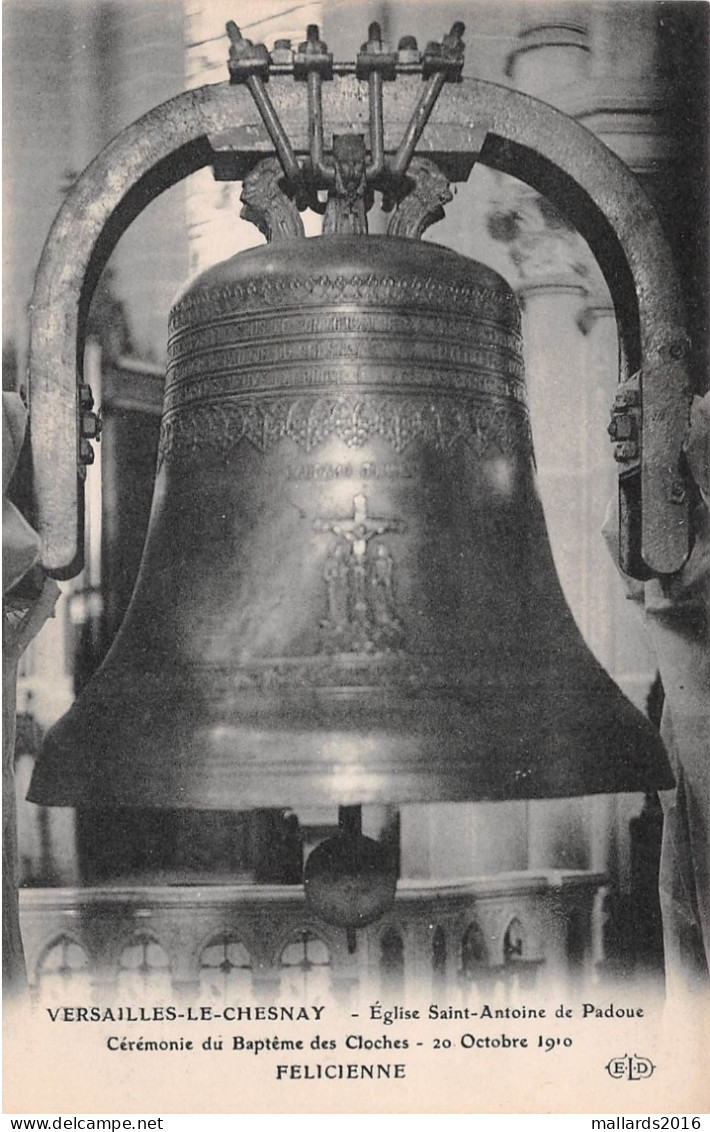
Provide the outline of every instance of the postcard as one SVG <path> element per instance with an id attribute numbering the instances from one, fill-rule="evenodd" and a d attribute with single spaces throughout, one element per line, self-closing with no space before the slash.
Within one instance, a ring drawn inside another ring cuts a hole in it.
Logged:
<path id="1" fill-rule="evenodd" d="M 123 1113 L 150 1129 L 168 1114 L 594 1114 L 600 1128 L 700 1129 L 708 1106 L 708 665 L 707 145 L 708 5 L 701 3 L 361 0 L 58 0 L 50 6 L 5 0 L 4 577 L 4 1112 L 70 1121 Z"/>

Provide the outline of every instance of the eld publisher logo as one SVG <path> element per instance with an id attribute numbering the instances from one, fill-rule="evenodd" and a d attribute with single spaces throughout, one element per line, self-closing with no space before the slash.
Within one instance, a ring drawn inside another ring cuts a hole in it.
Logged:
<path id="1" fill-rule="evenodd" d="M 632 1081 L 643 1080 L 648 1078 L 653 1074 L 655 1067 L 649 1059 L 637 1055 L 631 1056 L 625 1054 L 620 1057 L 612 1058 L 605 1067 L 610 1076 L 615 1080 L 626 1079 Z"/>

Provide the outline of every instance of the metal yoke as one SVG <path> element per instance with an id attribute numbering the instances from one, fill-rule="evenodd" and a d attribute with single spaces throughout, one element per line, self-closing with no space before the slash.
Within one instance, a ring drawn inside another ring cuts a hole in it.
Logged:
<path id="1" fill-rule="evenodd" d="M 402 177 L 413 157 L 433 160 L 452 181 L 465 181 L 476 161 L 520 179 L 548 198 L 587 241 L 605 276 L 614 304 L 619 335 L 621 396 L 617 396 L 611 430 L 620 467 L 621 567 L 636 578 L 679 571 L 690 550 L 689 506 L 682 473 L 682 448 L 689 424 L 691 392 L 688 370 L 688 341 L 678 275 L 656 210 L 627 166 L 584 126 L 548 105 L 517 91 L 477 79 L 461 79 L 456 51 L 462 25 L 412 63 L 400 49 L 399 60 L 380 49 L 373 28 L 356 64 L 334 64 L 316 35 L 278 66 L 260 45 L 254 48 L 230 25 L 232 81 L 188 91 L 155 108 L 116 137 L 86 169 L 67 196 L 44 246 L 31 305 L 29 372 L 30 422 L 35 500 L 34 523 L 41 536 L 44 568 L 61 579 L 77 574 L 82 566 L 83 484 L 95 424 L 82 374 L 87 315 L 95 286 L 115 244 L 134 218 L 161 192 L 198 169 L 211 164 L 217 179 L 240 180 L 274 151 L 295 183 L 316 149 L 327 182 L 333 167 L 321 139 L 362 132 L 369 140 L 368 180 L 380 188 L 384 171 Z M 294 78 L 307 81 L 311 122 L 304 115 L 302 93 Z"/>

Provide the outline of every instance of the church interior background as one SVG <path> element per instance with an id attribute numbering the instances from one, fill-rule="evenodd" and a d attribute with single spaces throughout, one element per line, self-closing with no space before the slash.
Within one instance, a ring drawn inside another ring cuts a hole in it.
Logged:
<path id="1" fill-rule="evenodd" d="M 307 915 L 300 881 L 303 859 L 337 824 L 337 811 L 167 813 L 158 833 L 136 813 L 43 809 L 23 800 L 42 732 L 65 711 L 107 650 L 130 599 L 150 507 L 164 375 L 167 316 L 172 298 L 187 277 L 260 240 L 239 215 L 239 184 L 218 183 L 206 169 L 153 202 L 118 245 L 92 306 L 87 364 L 105 424 L 98 459 L 88 473 L 86 566 L 80 577 L 64 585 L 57 612 L 22 659 L 15 769 L 19 823 L 22 922 L 29 980 L 36 994 L 52 996 L 78 978 L 124 992 L 149 980 L 191 994 L 347 993 L 367 978 L 387 990 L 414 984 L 459 995 L 505 994 L 548 973 L 573 982 L 645 974 L 662 984 L 663 951 L 656 893 L 661 819 L 657 796 L 621 795 L 559 800 L 366 807 L 363 830 L 386 841 L 400 877 L 394 910 L 362 933 L 352 953 L 342 932 Z M 28 302 L 41 247 L 64 192 L 85 165 L 121 128 L 182 89 L 225 78 L 225 20 L 233 19 L 256 41 L 302 40 L 306 25 L 315 22 L 340 57 L 354 57 L 370 20 L 378 19 L 389 42 L 414 33 L 421 43 L 440 37 L 456 18 L 466 21 L 466 72 L 541 97 L 583 123 L 624 159 L 656 200 L 679 258 L 693 335 L 704 319 L 705 189 L 703 182 L 705 27 L 703 5 L 667 3 L 403 2 L 235 0 L 7 0 L 5 7 L 5 156 L 4 389 L 15 389 L 25 373 Z M 538 475 L 553 554 L 566 598 L 589 647 L 633 702 L 657 720 L 656 661 L 600 533 L 616 485 L 606 427 L 616 379 L 616 330 L 609 292 L 585 243 L 543 199 L 514 179 L 477 166 L 427 238 L 479 259 L 503 274 L 523 304 L 525 355 Z"/>

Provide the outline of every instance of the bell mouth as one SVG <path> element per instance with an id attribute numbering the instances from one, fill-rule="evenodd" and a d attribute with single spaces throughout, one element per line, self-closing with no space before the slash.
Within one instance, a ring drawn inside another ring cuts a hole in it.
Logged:
<path id="1" fill-rule="evenodd" d="M 672 779 L 659 737 L 596 663 L 575 627 L 556 576 L 534 477 L 517 301 L 501 276 L 447 249 L 405 238 L 329 235 L 292 243 L 284 241 L 246 251 L 191 282 L 173 309 L 156 489 L 139 578 L 124 624 L 102 668 L 64 719 L 49 733 L 32 781 L 30 799 L 45 804 L 210 809 L 551 798 L 671 787 Z"/>
<path id="2" fill-rule="evenodd" d="M 29 800 L 48 805 L 217 809 L 253 809 L 307 805 L 353 805 L 381 803 L 488 801 L 562 797 L 671 788 L 673 780 L 659 735 L 600 671 L 594 697 L 588 689 L 557 688 L 553 703 L 544 685 L 523 696 L 521 687 L 490 690 L 487 696 L 459 691 L 350 690 L 307 696 L 298 693 L 244 697 L 229 720 L 195 706 L 200 698 L 169 687 L 164 672 L 140 679 L 145 704 L 126 709 L 129 696 L 93 697 L 79 702 L 48 734 L 32 780 Z M 157 716 L 151 685 L 162 706 Z"/>

